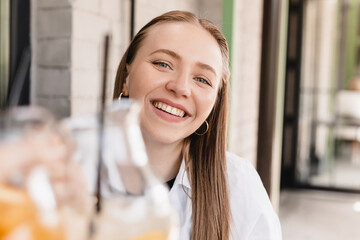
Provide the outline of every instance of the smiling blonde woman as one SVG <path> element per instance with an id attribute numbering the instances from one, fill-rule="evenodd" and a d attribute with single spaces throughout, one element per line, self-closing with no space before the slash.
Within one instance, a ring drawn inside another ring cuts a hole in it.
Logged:
<path id="1" fill-rule="evenodd" d="M 226 151 L 226 141 L 228 106 L 229 54 L 226 39 L 218 28 L 206 19 L 198 19 L 192 12 L 172 11 L 155 18 L 142 28 L 133 39 L 121 60 L 117 73 L 113 98 L 117 99 L 120 96 L 134 98 L 143 105 L 140 115 L 142 132 L 152 167 L 159 176 L 170 185 L 170 199 L 180 216 L 180 239 L 208 240 L 223 239 L 281 239 L 281 234 L 279 220 L 272 207 L 259 177 L 252 165 L 245 160 Z"/>

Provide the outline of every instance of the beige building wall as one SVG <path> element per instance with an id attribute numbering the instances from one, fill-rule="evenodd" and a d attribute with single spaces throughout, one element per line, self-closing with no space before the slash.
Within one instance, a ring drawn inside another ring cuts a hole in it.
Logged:
<path id="1" fill-rule="evenodd" d="M 77 115 L 93 113 L 98 110 L 101 80 L 101 72 L 103 61 L 103 45 L 105 33 L 109 33 L 111 37 L 109 72 L 109 84 L 108 95 L 111 96 L 113 81 L 118 63 L 127 43 L 129 30 L 127 22 L 129 11 L 129 1 L 109 0 L 31 0 L 31 41 L 32 53 L 31 82 L 32 88 L 31 99 L 32 103 L 44 106 L 52 110 L 58 118 Z"/>
<path id="2" fill-rule="evenodd" d="M 263 1 L 259 0 L 242 0 L 240 1 L 235 1 L 234 14 L 232 65 L 232 72 L 231 113 L 229 137 L 229 150 L 247 159 L 256 165 L 257 144 L 258 122 L 259 98 L 260 67 L 261 53 L 262 17 L 262 9 Z"/>
<path id="3" fill-rule="evenodd" d="M 109 52 L 108 79 L 108 84 L 107 95 L 111 100 L 114 80 L 118 64 L 129 40 L 129 26 L 128 22 L 129 16 L 129 1 L 109 0 L 75 0 L 72 6 L 73 19 L 72 24 L 73 28 L 72 35 L 72 68 L 71 91 L 71 115 L 77 115 L 97 112 L 99 104 L 104 53 L 104 38 L 105 34 L 110 34 L 111 38 Z"/>
<path id="4" fill-rule="evenodd" d="M 196 14 L 198 14 L 198 8 L 199 0 L 169 0 L 165 1 L 161 0 L 154 0 L 150 1 L 146 0 L 136 0 L 136 13 L 135 28 L 135 32 L 136 32 L 149 21 L 153 18 L 165 12 L 173 10 L 182 10 L 194 12 Z"/>
<path id="5" fill-rule="evenodd" d="M 58 116 L 65 116 L 69 115 L 71 110 L 69 107 L 70 103 L 71 80 L 71 54 L 72 14 L 69 2 L 65 0 L 52 1 L 40 0 L 33 0 L 30 2 L 31 6 L 31 47 L 32 51 L 31 68 L 31 103 L 41 105 L 47 107 Z"/>
<path id="6" fill-rule="evenodd" d="M 215 23 L 221 29 L 222 19 L 222 0 L 166 0 L 168 1 L 160 0 L 154 0 L 150 1 L 144 0 L 136 0 L 136 17 L 135 28 L 137 32 L 141 27 L 145 25 L 148 21 L 157 16 L 165 12 L 173 10 L 180 10 L 189 11 L 194 13 L 199 17 L 208 19 Z"/>

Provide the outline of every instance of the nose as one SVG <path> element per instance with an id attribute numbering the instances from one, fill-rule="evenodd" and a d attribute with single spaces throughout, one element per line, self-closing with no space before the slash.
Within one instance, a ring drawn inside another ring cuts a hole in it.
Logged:
<path id="1" fill-rule="evenodd" d="M 182 96 L 187 97 L 191 95 L 190 83 L 189 79 L 190 79 L 189 75 L 185 73 L 180 73 L 176 76 L 174 76 L 174 78 L 166 83 L 166 89 L 178 96 Z"/>

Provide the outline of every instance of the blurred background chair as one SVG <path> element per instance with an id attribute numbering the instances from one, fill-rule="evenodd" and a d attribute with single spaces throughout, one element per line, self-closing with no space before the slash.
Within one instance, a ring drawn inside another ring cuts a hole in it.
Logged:
<path id="1" fill-rule="evenodd" d="M 338 141 L 344 141 L 352 145 L 351 150 L 351 162 L 355 164 L 360 164 L 360 91 L 348 90 L 340 90 L 336 96 L 336 103 L 338 107 L 335 123 L 335 139 Z"/>

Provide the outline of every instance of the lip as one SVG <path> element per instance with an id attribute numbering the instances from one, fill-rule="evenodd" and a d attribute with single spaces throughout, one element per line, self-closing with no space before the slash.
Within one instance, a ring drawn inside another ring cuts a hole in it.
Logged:
<path id="1" fill-rule="evenodd" d="M 162 102 L 166 104 L 179 109 L 185 112 L 187 117 L 188 116 L 191 117 L 191 115 L 187 109 L 183 106 L 179 104 L 177 104 L 173 102 L 168 99 L 160 98 L 156 99 L 154 99 L 150 100 L 151 104 L 154 102 Z"/>
<path id="2" fill-rule="evenodd" d="M 154 99 L 150 101 L 152 108 L 156 114 L 157 115 L 164 120 L 171 122 L 181 122 L 186 120 L 186 119 L 190 117 L 190 115 L 186 109 L 186 108 L 181 105 L 177 104 L 174 103 L 167 99 Z M 180 117 L 173 115 L 161 110 L 156 108 L 153 104 L 153 102 L 162 102 L 166 104 L 184 111 L 186 113 L 185 117 Z"/>

